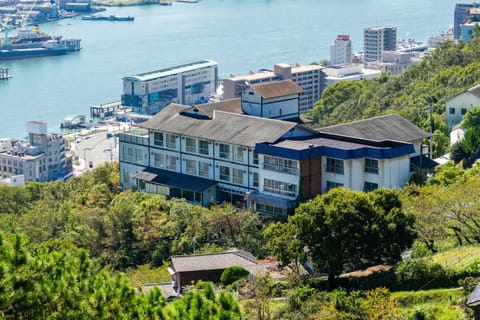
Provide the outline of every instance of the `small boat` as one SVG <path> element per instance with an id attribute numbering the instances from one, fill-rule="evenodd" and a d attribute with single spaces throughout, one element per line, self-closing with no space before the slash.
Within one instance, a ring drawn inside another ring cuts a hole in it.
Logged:
<path id="1" fill-rule="evenodd" d="M 100 21 L 98 20 L 105 21 L 133 21 L 134 19 L 134 17 L 128 16 L 120 16 L 112 15 L 108 16 L 98 15 L 86 15 L 81 17 L 82 20 L 91 20 Z"/>

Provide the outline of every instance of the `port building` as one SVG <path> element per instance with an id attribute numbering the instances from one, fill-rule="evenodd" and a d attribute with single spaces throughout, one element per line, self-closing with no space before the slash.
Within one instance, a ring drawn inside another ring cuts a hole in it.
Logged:
<path id="1" fill-rule="evenodd" d="M 123 106 L 131 107 L 133 112 L 145 114 L 154 114 L 162 110 L 168 105 L 172 103 L 190 105 L 208 102 L 210 98 L 216 91 L 218 84 L 218 64 L 210 60 L 206 60 L 139 74 L 132 76 L 127 76 L 123 78 L 123 93 L 121 97 L 121 102 Z"/>
<path id="2" fill-rule="evenodd" d="M 279 63 L 274 65 L 273 71 L 264 69 L 258 72 L 251 71 L 248 75 L 232 76 L 222 80 L 223 84 L 223 99 L 229 99 L 241 97 L 243 91 L 250 85 L 259 84 L 283 80 L 291 80 L 304 90 L 300 95 L 299 100 L 299 113 L 307 113 L 321 97 L 322 91 L 326 87 L 325 78 L 323 71 L 323 67 L 318 65 L 301 65 L 297 64 L 293 66 L 289 64 Z"/>

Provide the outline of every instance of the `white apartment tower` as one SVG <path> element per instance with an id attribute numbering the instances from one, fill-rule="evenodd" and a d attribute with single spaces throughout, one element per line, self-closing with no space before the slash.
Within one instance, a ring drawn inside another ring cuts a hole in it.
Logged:
<path id="1" fill-rule="evenodd" d="M 397 32 L 396 27 L 380 26 L 375 26 L 364 29 L 364 54 L 365 62 L 380 61 L 382 52 L 385 51 L 396 51 Z"/>
<path id="2" fill-rule="evenodd" d="M 351 41 L 349 35 L 337 35 L 335 42 L 331 45 L 330 50 L 330 65 L 333 66 L 347 64 L 352 64 L 352 50 Z"/>

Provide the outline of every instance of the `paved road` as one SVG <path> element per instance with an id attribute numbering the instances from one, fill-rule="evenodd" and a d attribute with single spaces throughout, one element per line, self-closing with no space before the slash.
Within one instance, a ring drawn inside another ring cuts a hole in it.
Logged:
<path id="1" fill-rule="evenodd" d="M 118 138 L 114 136 L 107 138 L 107 133 L 103 132 L 83 137 L 78 137 L 72 144 L 71 150 L 72 149 L 78 157 L 79 165 L 74 165 L 74 175 L 80 175 L 90 170 L 103 163 L 108 162 L 118 161 L 119 159 Z M 90 161 L 93 166 L 90 166 Z"/>

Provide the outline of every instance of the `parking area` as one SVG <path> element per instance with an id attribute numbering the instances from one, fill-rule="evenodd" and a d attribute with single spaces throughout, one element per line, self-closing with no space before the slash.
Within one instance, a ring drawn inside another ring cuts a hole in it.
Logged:
<path id="1" fill-rule="evenodd" d="M 101 164 L 107 162 L 119 161 L 118 137 L 113 133 L 109 132 L 102 132 L 90 135 L 82 136 L 78 135 L 71 144 L 71 149 L 74 154 L 74 175 L 77 176 L 89 171 Z"/>

